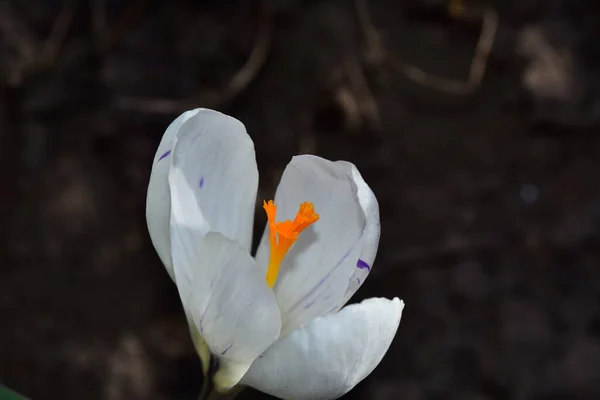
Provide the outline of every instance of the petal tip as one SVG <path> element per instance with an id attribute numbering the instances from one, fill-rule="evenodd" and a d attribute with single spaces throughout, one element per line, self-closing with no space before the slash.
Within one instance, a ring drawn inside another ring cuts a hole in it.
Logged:
<path id="1" fill-rule="evenodd" d="M 399 304 L 400 308 L 403 309 L 405 305 L 405 302 L 401 299 L 397 298 L 399 297 L 394 297 L 392 301 L 397 304 Z"/>

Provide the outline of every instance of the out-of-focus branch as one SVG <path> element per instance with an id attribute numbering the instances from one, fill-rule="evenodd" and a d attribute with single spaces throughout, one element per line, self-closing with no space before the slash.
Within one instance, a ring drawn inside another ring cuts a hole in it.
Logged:
<path id="1" fill-rule="evenodd" d="M 2 81 L 12 86 L 19 86 L 27 76 L 38 72 L 53 65 L 61 49 L 76 12 L 78 0 L 68 0 L 64 5 L 60 14 L 54 22 L 47 39 L 40 45 L 28 28 L 14 17 L 11 10 L 5 5 L 0 11 L 0 28 L 8 44 L 15 49 L 16 55 L 14 60 L 6 69 L 7 75 Z"/>
<path id="2" fill-rule="evenodd" d="M 53 65 L 63 45 L 69 29 L 73 21 L 78 4 L 78 0 L 70 0 L 65 3 L 61 12 L 54 22 L 53 26 L 49 35 L 41 49 L 38 62 L 45 65 Z"/>
<path id="3" fill-rule="evenodd" d="M 33 59 L 35 57 L 36 49 L 36 45 L 33 39 L 31 32 L 14 18 L 8 4 L 5 3 L 0 6 L 0 31 L 5 39 L 6 43 L 15 50 L 22 59 L 29 60 Z"/>
<path id="4" fill-rule="evenodd" d="M 218 90 L 202 91 L 184 99 L 152 98 L 122 98 L 117 101 L 118 107 L 124 110 L 159 114 L 177 114 L 188 109 L 200 106 L 215 108 L 230 101 L 245 89 L 256 77 L 266 61 L 271 41 L 271 21 L 270 14 L 263 9 L 254 46 L 246 62 L 229 80 L 225 87 Z"/>
<path id="5" fill-rule="evenodd" d="M 114 46 L 135 23 L 149 0 L 138 0 L 131 3 L 114 25 L 107 26 L 105 16 L 105 0 L 91 0 L 92 19 L 97 43 L 96 47 L 88 46 L 74 50 L 68 54 L 61 54 L 67 35 L 75 17 L 80 0 L 67 0 L 64 5 L 59 15 L 55 20 L 48 36 L 41 44 L 34 38 L 32 33 L 15 17 L 6 5 L 0 7 L 0 30 L 8 45 L 14 49 L 16 54 L 13 62 L 4 68 L 7 76 L 1 77 L 0 82 L 15 87 L 20 86 L 28 76 L 48 70 L 55 67 L 59 56 L 64 56 L 61 60 L 66 63 L 78 61 L 90 56 L 97 52 L 104 53 Z"/>
<path id="6" fill-rule="evenodd" d="M 386 63 L 409 79 L 423 86 L 443 92 L 459 95 L 467 95 L 472 93 L 479 87 L 484 76 L 488 61 L 496 36 L 498 25 L 498 15 L 493 9 L 489 8 L 484 11 L 481 32 L 470 67 L 469 75 L 466 81 L 441 77 L 430 74 L 390 53 L 383 45 L 379 34 L 371 19 L 365 0 L 355 0 L 355 6 L 359 24 L 364 34 L 367 48 L 367 59 L 372 62 L 380 64 Z"/>

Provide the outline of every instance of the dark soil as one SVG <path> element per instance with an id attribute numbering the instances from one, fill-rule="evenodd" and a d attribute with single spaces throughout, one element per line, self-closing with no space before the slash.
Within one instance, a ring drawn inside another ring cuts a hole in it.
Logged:
<path id="1" fill-rule="evenodd" d="M 149 241 L 145 223 L 145 195 L 152 157 L 163 131 L 178 112 L 132 109 L 131 97 L 182 99 L 200 92 L 190 105 L 215 107 L 242 120 L 255 141 L 261 178 L 259 198 L 271 197 L 284 166 L 295 153 L 307 152 L 355 163 L 380 200 L 382 223 L 381 244 L 373 274 L 352 301 L 372 296 L 400 296 L 407 304 L 393 347 L 373 374 L 348 395 L 347 399 L 573 400 L 600 399 L 600 137 L 597 126 L 597 34 L 598 8 L 595 2 L 577 1 L 581 8 L 562 6 L 566 2 L 499 1 L 500 28 L 482 86 L 470 96 L 448 95 L 416 84 L 383 63 L 368 62 L 352 1 L 271 0 L 260 6 L 253 1 L 110 1 L 105 2 L 112 43 L 103 51 L 94 51 L 94 8 L 81 0 L 61 53 L 50 67 L 3 86 L 0 125 L 0 165 L 4 175 L 1 200 L 3 244 L 0 249 L 0 382 L 34 399 L 195 399 L 202 383 L 200 364 L 191 346 L 177 293 Z M 433 1 L 372 0 L 370 10 L 387 48 L 400 58 L 437 75 L 466 79 L 479 31 L 478 19 L 452 19 Z M 582 90 L 576 99 L 541 100 L 521 84 L 521 72 L 528 62 L 515 51 L 523 26 L 541 26 L 573 55 L 575 78 Z M 26 22 L 40 38 L 46 37 L 63 4 L 57 0 L 3 1 L 0 12 Z M 250 55 L 260 30 L 269 28 L 270 44 L 267 59 L 249 86 L 225 99 L 217 96 Z M 366 95 L 351 82 L 356 67 L 374 96 L 376 111 L 364 104 Z M 5 43 L 0 48 L 5 78 L 16 53 Z M 267 398 L 249 389 L 239 399 Z M 259 211 L 255 230 L 262 231 L 265 218 Z M 335 100 L 349 94 L 359 106 Z"/>

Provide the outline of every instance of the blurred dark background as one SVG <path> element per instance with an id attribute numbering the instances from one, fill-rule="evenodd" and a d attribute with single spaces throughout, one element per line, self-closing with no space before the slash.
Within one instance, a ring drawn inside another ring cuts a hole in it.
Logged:
<path id="1" fill-rule="evenodd" d="M 34 399 L 196 399 L 202 381 L 200 364 L 192 348 L 176 291 L 150 244 L 145 224 L 145 195 L 152 158 L 165 127 L 183 110 L 200 106 L 219 109 L 243 121 L 255 142 L 261 178 L 259 198 L 271 198 L 283 168 L 293 155 L 307 152 L 355 163 L 380 200 L 383 233 L 374 272 L 352 301 L 372 296 L 399 296 L 407 302 L 404 316 L 391 350 L 373 374 L 345 397 L 349 399 L 575 400 L 600 399 L 600 69 L 600 3 L 594 0 L 503 0 L 489 2 L 473 0 L 326 0 L 170 0 L 1 0 L 0 5 L 0 170 L 2 174 L 0 270 L 0 382 Z M 249 389 L 239 399 L 268 398 Z M 265 218 L 258 209 L 256 231 L 262 231 Z"/>

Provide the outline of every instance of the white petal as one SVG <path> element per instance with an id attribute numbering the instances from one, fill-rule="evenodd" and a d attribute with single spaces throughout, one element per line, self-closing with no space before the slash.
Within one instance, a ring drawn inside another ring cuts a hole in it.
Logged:
<path id="1" fill-rule="evenodd" d="M 320 219 L 303 232 L 284 260 L 274 288 L 282 313 L 282 335 L 286 335 L 296 328 L 307 323 L 317 316 L 337 310 L 345 303 L 346 295 L 356 289 L 349 282 L 363 281 L 366 276 L 359 259 L 364 256 L 370 268 L 377 248 L 379 233 L 378 207 L 374 196 L 354 166 L 346 162 L 333 162 L 314 156 L 295 156 L 284 172 L 275 197 L 278 220 L 293 219 L 301 202 L 312 201 Z M 256 256 L 258 265 L 264 268 L 268 265 L 269 247 L 266 229 Z"/>
<path id="2" fill-rule="evenodd" d="M 219 369 L 214 379 L 220 390 L 229 389 L 238 383 L 256 357 L 266 350 L 279 336 L 281 323 L 279 310 L 273 293 L 267 285 L 263 275 L 248 252 L 237 243 L 216 232 L 208 232 L 196 247 L 198 263 L 193 270 L 191 298 L 183 303 L 203 339 L 213 355 L 219 358 Z M 174 246 L 172 254 L 177 255 L 178 248 Z M 178 263 L 178 258 L 174 256 L 174 262 Z M 185 235 L 184 231 L 178 234 Z"/>
<path id="3" fill-rule="evenodd" d="M 182 299 L 188 298 L 193 268 L 200 264 L 202 254 L 197 253 L 197 247 L 206 233 L 210 231 L 216 231 L 233 240 L 238 241 L 243 248 L 249 251 L 251 243 L 252 227 L 258 178 L 253 144 L 242 123 L 233 118 L 212 110 L 200 109 L 197 113 L 180 126 L 171 155 L 171 165 L 168 178 L 171 196 L 171 240 L 174 275 Z M 174 254 L 174 233 L 185 231 L 179 238 L 180 254 Z M 186 249 L 190 249 L 187 254 L 182 252 Z"/>
<path id="4" fill-rule="evenodd" d="M 223 233 L 227 237 L 238 242 L 246 249 L 250 251 L 258 180 L 258 173 L 253 142 L 246 132 L 244 125 L 236 119 L 213 110 L 200 109 L 179 128 L 172 156 L 172 168 L 180 170 L 183 177 L 192 191 L 202 213 L 210 226 L 210 230 Z M 179 189 L 171 184 L 171 192 Z"/>
<path id="5" fill-rule="evenodd" d="M 296 330 L 289 336 L 278 341 L 256 360 L 242 380 L 241 383 L 282 399 L 308 400 L 335 399 L 345 394 L 373 371 L 387 351 L 396 333 L 400 320 L 404 303 L 396 298 L 392 300 L 377 298 L 372 298 L 357 304 L 347 306 L 339 312 L 315 319 L 309 326 Z"/>
<path id="6" fill-rule="evenodd" d="M 351 172 L 352 176 L 357 187 L 357 196 L 366 218 L 366 224 L 360 242 L 360 256 L 356 263 L 356 266 L 351 277 L 343 300 L 339 307 L 340 308 L 346 303 L 365 281 L 373 266 L 378 248 L 380 236 L 380 229 L 379 208 L 377 200 L 373 192 L 364 180 L 356 167 L 350 163 L 344 163 Z"/>
<path id="7" fill-rule="evenodd" d="M 210 226 L 204 216 L 196 199 L 193 189 L 189 185 L 182 170 L 173 166 L 169 172 L 169 184 L 171 188 L 171 213 L 170 226 L 171 256 L 173 264 L 174 280 L 176 284 L 189 321 L 191 317 L 188 306 L 192 293 L 192 281 L 195 275 L 202 273 L 201 267 L 207 268 L 203 260 L 210 255 L 200 253 L 199 247 L 205 236 L 210 230 Z"/>
<path id="8" fill-rule="evenodd" d="M 146 209 L 146 219 L 151 240 L 162 262 L 172 279 L 174 279 L 172 262 L 171 258 L 169 225 L 170 215 L 170 196 L 168 182 L 168 171 L 170 167 L 170 160 L 168 159 L 172 151 L 177 133 L 184 122 L 198 113 L 198 110 L 192 110 L 182 114 L 172 122 L 166 130 L 161 140 L 154 158 L 148 187 Z"/>

